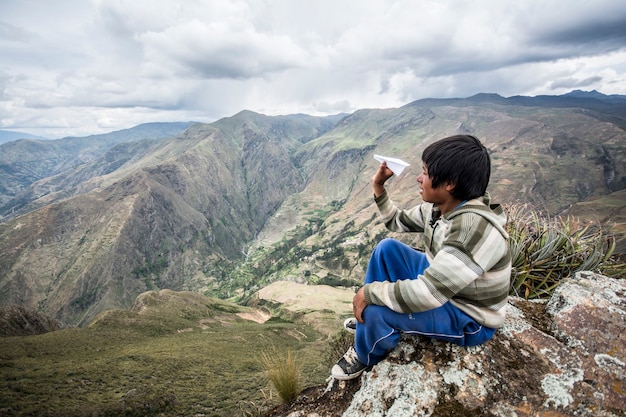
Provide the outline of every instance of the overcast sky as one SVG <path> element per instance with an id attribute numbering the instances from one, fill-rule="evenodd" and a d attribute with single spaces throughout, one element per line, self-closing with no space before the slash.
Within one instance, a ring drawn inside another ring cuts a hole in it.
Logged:
<path id="1" fill-rule="evenodd" d="M 517 95 L 563 94 L 574 89 L 597 90 L 605 94 L 626 94 L 626 0 L 405 0 L 23 0 L 0 0 L 0 129 L 21 131 L 52 138 L 108 132 L 154 121 L 196 121 L 211 122 L 246 109 L 270 115 L 301 113 L 324 115 L 360 109 L 398 107 L 420 98 L 467 97 L 480 92 L 497 93 L 506 97 Z"/>

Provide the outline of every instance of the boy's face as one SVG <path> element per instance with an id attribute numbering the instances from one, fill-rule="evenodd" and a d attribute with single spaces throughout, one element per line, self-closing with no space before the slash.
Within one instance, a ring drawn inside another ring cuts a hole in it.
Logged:
<path id="1" fill-rule="evenodd" d="M 448 189 L 451 186 L 446 184 L 441 184 L 437 187 L 433 189 L 431 179 L 429 175 L 427 166 L 424 163 L 422 173 L 418 176 L 417 181 L 420 186 L 420 190 L 419 191 L 422 197 L 423 201 L 432 203 L 438 205 L 445 203 L 451 199 L 451 195 Z"/>

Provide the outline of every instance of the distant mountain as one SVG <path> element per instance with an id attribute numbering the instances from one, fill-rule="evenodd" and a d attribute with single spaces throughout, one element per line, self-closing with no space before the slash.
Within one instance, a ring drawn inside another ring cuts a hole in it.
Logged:
<path id="1" fill-rule="evenodd" d="M 140 147 L 148 148 L 156 141 L 174 136 L 190 126 L 193 122 L 177 122 L 175 123 L 147 123 L 131 128 L 109 133 L 84 137 L 70 137 L 54 140 L 36 140 L 24 139 L 10 142 L 0 145 L 0 218 L 21 213 L 25 207 L 44 195 L 62 191 L 62 197 L 68 197 L 67 181 L 61 179 L 69 176 L 74 178 L 74 182 L 83 182 L 89 179 L 84 175 L 84 171 L 93 171 L 95 176 L 98 171 L 95 167 L 105 165 L 99 172 L 116 169 L 125 160 L 130 160 L 132 155 L 136 156 L 141 152 Z M 74 176 L 77 171 L 83 172 L 82 177 Z M 37 182 L 46 179 L 42 184 Z"/>
<path id="2" fill-rule="evenodd" d="M 14 131 L 0 130 L 0 144 L 12 141 L 21 139 L 40 140 L 47 140 L 47 138 L 26 133 L 18 132 Z"/>
<path id="3" fill-rule="evenodd" d="M 563 95 L 561 97 L 583 98 L 587 98 L 596 99 L 601 101 L 614 102 L 614 103 L 621 102 L 626 102 L 626 95 L 606 95 L 599 92 L 595 90 L 589 91 L 575 90 L 571 92 Z"/>
<path id="4" fill-rule="evenodd" d="M 434 99 L 424 99 L 415 101 L 406 105 L 407 106 L 471 106 L 481 104 L 491 104 L 545 108 L 574 108 L 591 111 L 590 115 L 617 125 L 626 130 L 626 95 L 605 95 L 594 90 L 590 92 L 575 90 L 567 94 L 555 96 L 541 95 L 532 97 L 524 96 L 514 96 L 506 98 L 496 94 L 489 94 L 481 93 L 468 98 Z"/>
<path id="5" fill-rule="evenodd" d="M 0 305 L 17 304 L 41 311 L 67 323 L 84 324 L 100 312 L 112 308 L 127 308 L 141 291 L 156 289 L 192 290 L 245 303 L 259 289 L 278 279 L 346 286 L 360 283 L 373 245 L 388 233 L 380 223 L 372 198 L 370 179 L 377 166 L 374 153 L 400 157 L 412 164 L 406 172 L 388 183 L 392 198 L 402 206 L 419 202 L 415 179 L 421 165 L 420 156 L 425 146 L 442 137 L 457 133 L 471 133 L 482 139 L 492 155 L 493 171 L 489 192 L 503 203 L 528 203 L 549 214 L 572 212 L 578 204 L 587 204 L 579 213 L 591 213 L 603 220 L 623 217 L 626 182 L 626 133 L 623 126 L 626 114 L 620 101 L 575 96 L 505 98 L 487 93 L 461 99 L 421 100 L 396 109 L 372 109 L 328 117 L 297 115 L 271 117 L 246 111 L 210 124 L 195 124 L 174 134 L 157 133 L 158 127 L 150 135 L 74 138 L 46 142 L 20 141 L 0 145 L 0 180 L 3 221 L 0 225 Z M 413 236 L 401 236 L 409 244 L 420 245 Z"/>

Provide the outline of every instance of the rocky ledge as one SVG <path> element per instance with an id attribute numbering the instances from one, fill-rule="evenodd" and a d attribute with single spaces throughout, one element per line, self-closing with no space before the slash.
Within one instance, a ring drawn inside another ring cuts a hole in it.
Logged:
<path id="1" fill-rule="evenodd" d="M 31 311 L 21 306 L 13 305 L 0 308 L 0 337 L 15 336 L 24 336 L 41 334 L 61 329 L 64 326 L 57 320 L 40 313 Z"/>
<path id="2" fill-rule="evenodd" d="M 280 406 L 268 413 L 267 417 L 295 417 L 366 416 L 370 417 L 447 416 L 555 417 L 564 416 L 582 416 L 609 417 L 626 416 L 626 336 L 626 281 L 609 278 L 589 272 L 581 272 L 557 288 L 550 300 L 541 303 L 511 297 L 506 324 L 489 343 L 478 347 L 464 348 L 423 338 L 405 337 L 388 358 L 354 381 L 345 382 L 329 381 L 327 386 L 309 388 L 291 403 Z"/>

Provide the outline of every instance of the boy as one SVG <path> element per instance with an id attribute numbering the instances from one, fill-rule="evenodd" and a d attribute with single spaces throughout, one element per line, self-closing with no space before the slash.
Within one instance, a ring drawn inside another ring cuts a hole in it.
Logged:
<path id="1" fill-rule="evenodd" d="M 394 174 L 383 161 L 372 179 L 375 201 L 387 228 L 395 232 L 419 232 L 424 234 L 425 252 L 418 251 L 394 239 L 384 239 L 375 248 L 370 259 L 363 286 L 353 298 L 354 319 L 346 319 L 345 328 L 356 332 L 355 343 L 331 370 L 332 377 L 340 380 L 355 379 L 366 369 L 381 361 L 398 343 L 401 333 L 419 334 L 465 346 L 477 345 L 488 341 L 503 324 L 510 282 L 511 259 L 505 229 L 506 215 L 500 205 L 491 205 L 489 195 L 486 191 L 490 175 L 490 158 L 487 150 L 477 138 L 469 135 L 454 135 L 440 140 L 428 146 L 422 154 L 423 171 L 417 178 L 423 203 L 409 210 L 402 210 L 393 205 L 383 185 Z"/>

